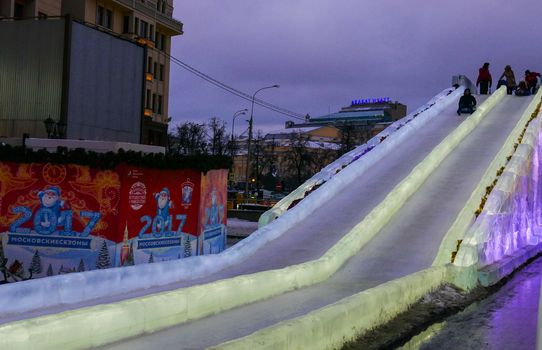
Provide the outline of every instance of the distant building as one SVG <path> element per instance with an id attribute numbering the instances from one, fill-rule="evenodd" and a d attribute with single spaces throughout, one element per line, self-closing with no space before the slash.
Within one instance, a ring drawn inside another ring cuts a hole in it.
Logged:
<path id="1" fill-rule="evenodd" d="M 21 137 L 26 133 L 33 137 L 46 137 L 44 122 L 49 117 L 66 129 L 56 135 L 65 138 L 134 142 L 164 146 L 167 141 L 168 110 L 171 37 L 182 34 L 182 23 L 172 18 L 173 0 L 35 0 L 31 1 L 3 0 L 0 4 L 0 38 L 3 48 L 0 53 L 0 137 Z M 22 18 L 27 20 L 12 20 Z"/>
<path id="2" fill-rule="evenodd" d="M 263 188 L 279 190 L 274 186 L 280 184 L 280 191 L 297 187 L 300 183 L 317 172 L 336 158 L 339 150 L 340 130 L 332 126 L 318 126 L 318 127 L 278 130 L 267 133 L 263 138 L 255 140 L 252 149 L 250 178 L 249 179 L 252 188 Z M 230 184 L 239 188 L 244 188 L 247 162 L 246 139 L 240 139 L 237 144 L 238 150 L 233 158 L 232 171 L 230 175 Z"/>
<path id="3" fill-rule="evenodd" d="M 304 122 L 300 123 L 295 123 L 291 121 L 286 122 L 286 128 L 311 128 L 319 126 L 332 126 L 344 131 L 347 128 L 355 129 L 360 136 L 358 143 L 363 143 L 381 131 L 391 123 L 405 116 L 407 112 L 407 106 L 396 101 L 392 102 L 389 98 L 373 98 L 369 99 L 363 99 L 353 100 L 350 106 L 344 107 L 338 112 L 318 117 L 313 117 L 307 116 Z"/>

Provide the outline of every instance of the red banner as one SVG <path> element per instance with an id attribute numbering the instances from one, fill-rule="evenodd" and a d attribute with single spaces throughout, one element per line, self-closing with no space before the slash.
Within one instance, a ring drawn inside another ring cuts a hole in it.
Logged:
<path id="1" fill-rule="evenodd" d="M 0 264 L 4 258 L 9 270 L 6 282 L 80 271 L 179 259 L 202 254 L 217 253 L 225 249 L 226 219 L 226 170 L 211 170 L 206 175 L 194 170 L 163 170 L 139 168 L 134 166 L 122 165 L 113 170 L 100 170 L 78 165 L 66 164 L 27 164 L 0 162 Z"/>
<path id="2" fill-rule="evenodd" d="M 121 215 L 119 219 L 120 232 L 124 232 L 125 226 L 127 225 L 130 238 L 134 237 L 145 238 L 161 238 L 174 235 L 175 232 L 197 235 L 197 230 L 200 188 L 200 172 L 192 170 L 176 170 L 168 171 L 124 166 L 118 170 L 122 175 Z"/>
<path id="3" fill-rule="evenodd" d="M 0 230 L 15 233 L 23 233 L 53 236 L 57 235 L 65 237 L 81 237 L 98 236 L 114 241 L 117 236 L 117 220 L 121 186 L 119 176 L 115 171 L 90 169 L 86 166 L 57 164 L 20 164 L 1 162 L 0 167 Z"/>

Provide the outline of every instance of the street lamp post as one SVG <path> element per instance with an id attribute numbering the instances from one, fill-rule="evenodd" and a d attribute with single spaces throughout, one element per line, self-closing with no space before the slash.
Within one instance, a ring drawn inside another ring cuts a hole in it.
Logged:
<path id="1" fill-rule="evenodd" d="M 234 139 L 234 130 L 235 118 L 240 115 L 245 115 L 248 110 L 249 109 L 243 109 L 235 112 L 232 118 L 232 130 L 231 135 L 230 148 L 232 163 L 230 171 L 231 171 L 233 175 L 234 164 L 234 159 L 236 147 Z M 233 185 L 234 181 L 232 181 Z"/>
<path id="2" fill-rule="evenodd" d="M 232 119 L 232 125 L 231 140 L 233 146 L 234 138 L 234 128 L 235 118 L 240 115 L 245 115 L 248 110 L 249 109 L 241 109 L 243 110 L 236 111 L 233 116 Z"/>
<path id="3" fill-rule="evenodd" d="M 252 99 L 251 109 L 251 113 L 249 121 L 249 133 L 247 143 L 247 162 L 246 166 L 245 187 L 245 194 L 248 198 L 249 188 L 250 163 L 251 153 L 251 143 L 253 135 L 252 131 L 253 129 L 253 114 L 255 97 L 257 93 L 266 89 L 277 88 L 281 87 L 276 84 L 275 85 L 264 87 L 259 89 L 253 94 Z"/>

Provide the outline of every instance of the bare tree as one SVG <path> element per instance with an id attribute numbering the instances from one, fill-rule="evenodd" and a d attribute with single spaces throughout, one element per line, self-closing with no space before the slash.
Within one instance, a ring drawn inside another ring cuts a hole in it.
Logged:
<path id="1" fill-rule="evenodd" d="M 214 155 L 224 155 L 228 147 L 228 136 L 226 133 L 225 122 L 216 117 L 210 119 L 208 126 L 210 133 L 210 140 L 209 145 L 210 153 Z"/>
<path id="2" fill-rule="evenodd" d="M 357 126 L 349 122 L 345 122 L 338 126 L 340 131 L 341 139 L 340 144 L 341 146 L 339 150 L 339 156 L 348 152 L 355 148 L 357 146 L 364 142 L 364 135 L 362 131 L 359 126 Z"/>
<path id="3" fill-rule="evenodd" d="M 190 155 L 199 154 L 207 154 L 207 143 L 206 128 L 205 124 L 199 124 L 192 122 L 186 122 L 177 126 L 175 132 L 169 135 L 169 144 L 170 152 L 178 154 Z"/>
<path id="4" fill-rule="evenodd" d="M 299 185 L 311 174 L 311 167 L 313 160 L 313 156 L 307 146 L 308 139 L 300 133 L 296 133 L 291 136 L 289 151 L 285 154 L 284 160 L 287 166 L 288 167 L 293 169 L 296 184 Z"/>

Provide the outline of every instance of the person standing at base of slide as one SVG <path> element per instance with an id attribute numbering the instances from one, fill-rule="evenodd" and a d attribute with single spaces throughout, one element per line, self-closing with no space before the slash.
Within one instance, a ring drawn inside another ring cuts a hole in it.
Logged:
<path id="1" fill-rule="evenodd" d="M 489 71 L 489 65 L 491 65 L 487 62 L 482 65 L 484 66 L 479 69 L 479 73 L 476 84 L 477 88 L 479 85 L 479 90 L 482 95 L 488 94 L 488 90 L 490 92 L 492 84 L 492 79 L 491 75 Z"/>
<path id="2" fill-rule="evenodd" d="M 507 83 L 507 94 L 510 96 L 515 89 L 516 85 L 515 75 L 510 65 L 507 65 L 504 70 L 503 74 L 500 76 L 499 80 L 503 79 L 503 77 L 506 79 Z"/>
<path id="3" fill-rule="evenodd" d="M 458 107 L 457 114 L 460 115 L 463 113 L 467 113 L 472 114 L 475 110 L 476 104 L 477 102 L 475 98 L 471 94 L 471 93 L 470 89 L 466 88 L 464 92 L 464 95 L 460 98 Z"/>

